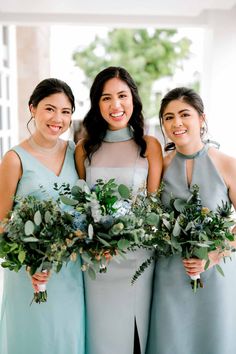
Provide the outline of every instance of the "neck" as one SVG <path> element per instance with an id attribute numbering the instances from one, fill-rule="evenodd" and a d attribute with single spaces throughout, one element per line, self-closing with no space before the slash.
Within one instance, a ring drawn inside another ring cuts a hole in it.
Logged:
<path id="1" fill-rule="evenodd" d="M 45 143 L 38 143 L 36 138 L 32 136 L 28 139 L 28 142 L 31 148 L 38 153 L 43 154 L 50 154 L 50 155 L 58 153 L 61 144 L 59 139 L 55 142 L 51 143 L 48 142 L 44 144 Z"/>
<path id="2" fill-rule="evenodd" d="M 194 144 L 196 145 L 189 147 L 191 146 L 176 146 L 176 151 L 184 155 L 193 155 L 198 152 L 204 147 L 204 143 L 202 142 L 198 143 L 200 144 Z"/>

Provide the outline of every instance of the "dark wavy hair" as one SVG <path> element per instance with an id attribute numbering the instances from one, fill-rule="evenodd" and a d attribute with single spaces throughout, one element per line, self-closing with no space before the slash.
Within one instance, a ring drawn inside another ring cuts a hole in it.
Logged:
<path id="1" fill-rule="evenodd" d="M 99 72 L 95 78 L 90 90 L 90 98 L 91 106 L 83 121 L 83 125 L 86 132 L 84 147 L 87 156 L 90 162 L 93 153 L 99 149 L 104 138 L 109 125 L 102 116 L 99 107 L 99 101 L 101 97 L 105 83 L 112 78 L 118 78 L 125 82 L 130 88 L 133 100 L 133 112 L 128 124 L 132 127 L 135 142 L 140 148 L 140 156 L 144 157 L 146 149 L 146 143 L 143 137 L 144 133 L 144 118 L 142 112 L 142 103 L 138 93 L 137 87 L 134 81 L 128 72 L 123 68 L 110 66 Z"/>
<path id="2" fill-rule="evenodd" d="M 75 101 L 73 93 L 69 85 L 63 81 L 55 78 L 47 78 L 40 82 L 35 88 L 29 99 L 28 106 L 33 105 L 33 107 L 37 107 L 40 101 L 49 96 L 58 93 L 64 93 L 67 97 L 71 104 L 72 109 L 72 113 L 74 112 L 75 108 Z M 29 124 L 32 119 L 32 116 L 31 118 L 27 124 L 27 129 L 29 125 Z"/>
<path id="3" fill-rule="evenodd" d="M 162 128 L 163 124 L 163 115 L 166 108 L 169 103 L 174 100 L 180 100 L 186 103 L 194 108 L 198 113 L 200 115 L 204 114 L 204 105 L 202 100 L 200 96 L 193 90 L 189 88 L 183 87 L 178 87 L 174 89 L 173 89 L 166 94 L 162 100 L 159 112 L 159 117 L 162 133 L 165 140 L 165 135 Z M 165 144 L 165 148 L 164 149 L 165 151 L 174 150 L 176 145 L 172 142 L 169 143 Z M 204 135 L 207 129 L 206 122 L 205 123 L 204 131 L 201 133 L 201 137 Z"/>

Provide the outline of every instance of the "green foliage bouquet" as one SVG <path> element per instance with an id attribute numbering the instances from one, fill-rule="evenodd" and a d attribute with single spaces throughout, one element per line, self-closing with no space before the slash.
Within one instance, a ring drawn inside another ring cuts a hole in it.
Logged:
<path id="1" fill-rule="evenodd" d="M 230 228 L 236 223 L 231 217 L 231 206 L 222 202 L 222 206 L 218 206 L 217 211 L 211 211 L 202 205 L 199 192 L 199 187 L 195 184 L 192 189 L 191 194 L 187 201 L 177 198 L 172 198 L 168 207 L 163 206 L 158 195 L 150 196 L 145 202 L 151 210 L 156 209 L 156 211 L 152 217 L 156 220 L 154 231 L 149 238 L 145 240 L 144 245 L 155 249 L 155 255 L 146 260 L 135 273 L 133 277 L 132 282 L 136 281 L 137 279 L 151 263 L 155 259 L 161 256 L 170 256 L 174 254 L 181 254 L 183 259 L 196 258 L 205 260 L 205 270 L 210 266 L 209 252 L 216 251 L 225 259 L 225 254 L 228 254 L 235 249 L 229 243 L 235 239 L 234 233 L 230 232 Z M 198 286 L 204 287 L 199 274 L 191 277 L 191 285 L 195 293 Z M 215 264 L 216 269 L 223 275 L 223 271 L 219 264 Z M 154 205 L 151 204 L 154 199 Z M 161 194 L 161 190 L 157 193 Z"/>
<path id="2" fill-rule="evenodd" d="M 61 210 L 59 206 L 59 203 L 50 199 L 46 200 L 39 200 L 32 196 L 28 196 L 23 198 L 16 198 L 16 205 L 9 215 L 1 224 L 4 230 L 0 235 L 0 258 L 4 259 L 0 266 L 18 272 L 24 265 L 32 276 L 37 271 L 48 271 L 52 269 L 59 272 L 63 264 L 68 261 L 73 253 L 73 245 L 74 239 L 78 236 L 74 235 L 73 220 L 70 214 Z M 37 303 L 45 302 L 47 298 L 46 284 L 41 284 L 39 292 L 34 294 L 33 301 Z"/>
<path id="3" fill-rule="evenodd" d="M 106 272 L 109 262 L 112 258 L 117 259 L 116 255 L 124 259 L 127 251 L 128 250 L 134 250 L 138 247 L 145 247 L 146 242 L 151 239 L 157 222 L 158 216 L 146 202 L 147 198 L 145 190 L 140 191 L 135 197 L 132 197 L 131 190 L 123 184 L 117 184 L 113 178 L 106 182 L 99 179 L 91 189 L 88 186 L 84 180 L 78 180 L 77 184 L 71 188 L 69 185 L 55 186 L 61 195 L 61 201 L 74 207 L 74 223 L 77 229 L 77 234 L 79 237 L 76 243 L 77 247 L 76 252 L 80 254 L 83 262 L 82 270 L 87 272 L 95 280 L 97 272 Z"/>
<path id="4" fill-rule="evenodd" d="M 195 258 L 201 259 L 206 261 L 205 266 L 205 271 L 210 266 L 209 252 L 216 251 L 221 255 L 225 261 L 225 256 L 234 250 L 230 242 L 235 240 L 235 236 L 229 229 L 236 223 L 231 217 L 231 206 L 227 203 L 222 202 L 222 205 L 217 207 L 216 211 L 212 211 L 202 205 L 199 193 L 199 187 L 195 184 L 192 189 L 191 194 L 187 201 L 178 198 L 171 201 L 171 210 L 175 213 L 176 217 L 175 223 L 173 228 L 171 231 L 172 235 L 176 240 L 178 245 L 177 249 L 181 254 L 184 259 Z M 191 285 L 195 293 L 198 286 L 203 287 L 203 284 L 199 275 L 191 277 Z M 214 265 L 220 274 L 224 275 L 223 271 L 219 264 Z"/>

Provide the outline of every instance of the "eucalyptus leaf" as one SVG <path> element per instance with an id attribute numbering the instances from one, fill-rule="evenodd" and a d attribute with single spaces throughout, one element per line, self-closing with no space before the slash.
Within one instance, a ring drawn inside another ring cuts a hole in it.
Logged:
<path id="1" fill-rule="evenodd" d="M 25 242 L 39 242 L 39 239 L 35 237 L 31 236 L 27 237 L 25 237 L 21 239 Z"/>
<path id="2" fill-rule="evenodd" d="M 173 204 L 174 204 L 175 209 L 179 212 L 183 212 L 186 205 L 186 201 L 182 199 L 175 199 Z"/>
<path id="3" fill-rule="evenodd" d="M 76 185 L 72 187 L 71 191 L 71 195 L 75 197 L 76 197 L 81 194 L 81 188 L 78 186 Z"/>
<path id="4" fill-rule="evenodd" d="M 128 199 L 130 196 L 130 192 L 129 188 L 125 185 L 124 184 L 120 184 L 118 187 L 118 191 L 121 197 L 125 199 Z"/>
<path id="5" fill-rule="evenodd" d="M 210 259 L 208 259 L 204 267 L 204 270 L 207 270 L 210 264 Z"/>
<path id="6" fill-rule="evenodd" d="M 23 261 L 24 262 L 26 255 L 25 250 L 24 252 L 23 250 L 19 252 L 18 257 L 18 259 L 22 265 Z"/>
<path id="7" fill-rule="evenodd" d="M 104 246 L 109 247 L 110 247 L 110 244 L 106 241 L 100 237 L 98 235 L 97 238 Z"/>
<path id="8" fill-rule="evenodd" d="M 146 222 L 147 224 L 151 226 L 158 226 L 160 219 L 159 215 L 155 214 L 157 213 L 152 212 L 148 214 L 147 213 Z"/>
<path id="9" fill-rule="evenodd" d="M 51 213 L 47 210 L 44 215 L 44 218 L 46 223 L 50 223 L 50 222 L 52 218 L 52 217 Z"/>
<path id="10" fill-rule="evenodd" d="M 215 265 L 218 272 L 223 276 L 224 276 L 224 274 L 223 270 L 219 264 L 217 264 Z"/>
<path id="11" fill-rule="evenodd" d="M 29 220 L 27 221 L 26 222 L 24 228 L 25 235 L 28 236 L 33 234 L 35 229 L 34 223 L 30 220 Z"/>
<path id="12" fill-rule="evenodd" d="M 181 229 L 181 228 L 177 220 L 176 220 L 172 234 L 176 237 L 180 235 Z"/>
<path id="13" fill-rule="evenodd" d="M 60 198 L 63 204 L 72 206 L 76 206 L 78 203 L 79 202 L 75 200 L 68 197 L 64 195 L 61 195 Z"/>
<path id="14" fill-rule="evenodd" d="M 171 230 L 171 225 L 169 221 L 165 219 L 162 219 L 162 221 L 165 227 L 169 230 Z"/>
<path id="15" fill-rule="evenodd" d="M 34 222 L 38 227 L 40 225 L 42 221 L 42 217 L 40 212 L 38 209 L 34 215 Z"/>
<path id="16" fill-rule="evenodd" d="M 119 249 L 122 250 L 126 249 L 130 246 L 130 242 L 128 240 L 124 239 L 120 239 L 117 244 Z"/>
<path id="17" fill-rule="evenodd" d="M 92 239 L 94 234 L 94 231 L 93 226 L 94 225 L 90 224 L 88 226 L 88 235 L 90 239 Z"/>
<path id="18" fill-rule="evenodd" d="M 195 256 L 200 259 L 208 260 L 208 248 L 202 247 L 200 248 L 195 248 L 193 254 Z"/>

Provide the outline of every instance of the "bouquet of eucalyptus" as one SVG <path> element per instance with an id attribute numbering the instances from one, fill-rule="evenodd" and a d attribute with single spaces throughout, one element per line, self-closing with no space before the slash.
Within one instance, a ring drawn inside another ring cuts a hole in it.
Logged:
<path id="1" fill-rule="evenodd" d="M 234 251 L 230 243 L 230 242 L 235 240 L 235 235 L 229 229 L 236 223 L 231 217 L 231 206 L 227 203 L 222 202 L 222 205 L 217 207 L 216 211 L 212 211 L 202 205 L 199 193 L 199 187 L 195 184 L 192 189 L 191 194 L 187 201 L 176 198 L 171 201 L 171 211 L 176 215 L 174 226 L 171 230 L 171 236 L 175 238 L 178 244 L 177 251 L 180 252 L 184 259 L 195 258 L 201 259 L 206 261 L 205 270 L 210 266 L 209 252 L 216 251 L 222 254 L 223 259 L 225 260 L 224 254 Z M 195 293 L 198 286 L 203 287 L 203 284 L 199 275 L 191 277 L 191 285 Z M 221 275 L 224 275 L 223 271 L 219 264 L 214 265 Z"/>
<path id="2" fill-rule="evenodd" d="M 160 257 L 168 257 L 178 252 L 180 252 L 181 248 L 177 240 L 172 231 L 174 230 L 176 221 L 175 211 L 165 207 L 161 200 L 161 195 L 163 187 L 162 183 L 157 193 L 152 193 L 148 195 L 139 194 L 133 207 L 135 215 L 146 221 L 144 221 L 146 233 L 146 237 L 142 239 L 142 246 L 155 252 L 145 261 L 142 264 L 132 277 L 131 283 L 133 284 L 146 269 L 150 266 L 152 262 L 156 260 Z"/>
<path id="3" fill-rule="evenodd" d="M 14 208 L 9 215 L 1 224 L 4 230 L 0 237 L 0 258 L 4 259 L 0 266 L 17 272 L 24 266 L 31 276 L 37 271 L 48 271 L 52 269 L 59 272 L 63 264 L 73 257 L 73 243 L 77 237 L 74 232 L 73 224 L 73 220 L 70 214 L 61 210 L 59 206 L 59 202 L 54 201 L 50 199 L 46 200 L 39 200 L 32 196 L 28 196 L 23 198 L 16 198 L 16 203 Z M 35 293 L 32 301 L 39 303 L 47 301 L 47 297 L 46 284 L 41 284 L 39 293 Z"/>
<path id="4" fill-rule="evenodd" d="M 61 201 L 66 204 L 74 207 L 74 223 L 78 239 L 74 246 L 78 248 L 74 251 L 80 254 L 83 262 L 82 270 L 87 271 L 91 278 L 95 280 L 97 272 L 106 272 L 110 259 L 125 258 L 127 250 L 134 250 L 138 247 L 146 247 L 145 244 L 152 236 L 155 231 L 158 217 L 157 213 L 148 208 L 146 201 L 146 193 L 144 189 L 139 191 L 138 195 L 133 197 L 130 189 L 123 184 L 117 184 L 113 178 L 106 182 L 99 178 L 94 186 L 90 189 L 84 180 L 78 180 L 77 184 L 71 188 L 69 185 L 55 186 L 61 197 Z"/>
<path id="5" fill-rule="evenodd" d="M 150 237 L 142 242 L 145 247 L 152 247 L 155 251 L 155 255 L 146 260 L 140 267 L 133 276 L 132 283 L 140 276 L 151 263 L 155 259 L 161 256 L 169 256 L 180 253 L 184 259 L 195 258 L 206 260 L 205 270 L 210 266 L 209 252 L 216 251 L 223 254 L 234 250 L 229 242 L 234 241 L 235 235 L 230 232 L 230 228 L 236 223 L 231 217 L 231 206 L 222 202 L 222 206 L 218 206 L 217 210 L 214 212 L 203 206 L 200 198 L 198 185 L 194 185 L 192 189 L 191 194 L 187 201 L 177 198 L 172 198 L 168 207 L 165 207 L 160 200 L 161 188 L 156 195 L 152 195 L 144 201 L 143 206 L 151 211 L 150 216 L 154 225 Z M 200 275 L 191 277 L 191 283 L 194 293 L 199 286 L 204 287 Z M 215 268 L 223 275 L 223 271 L 218 263 Z M 142 207 L 138 206 L 141 215 L 143 214 Z"/>

